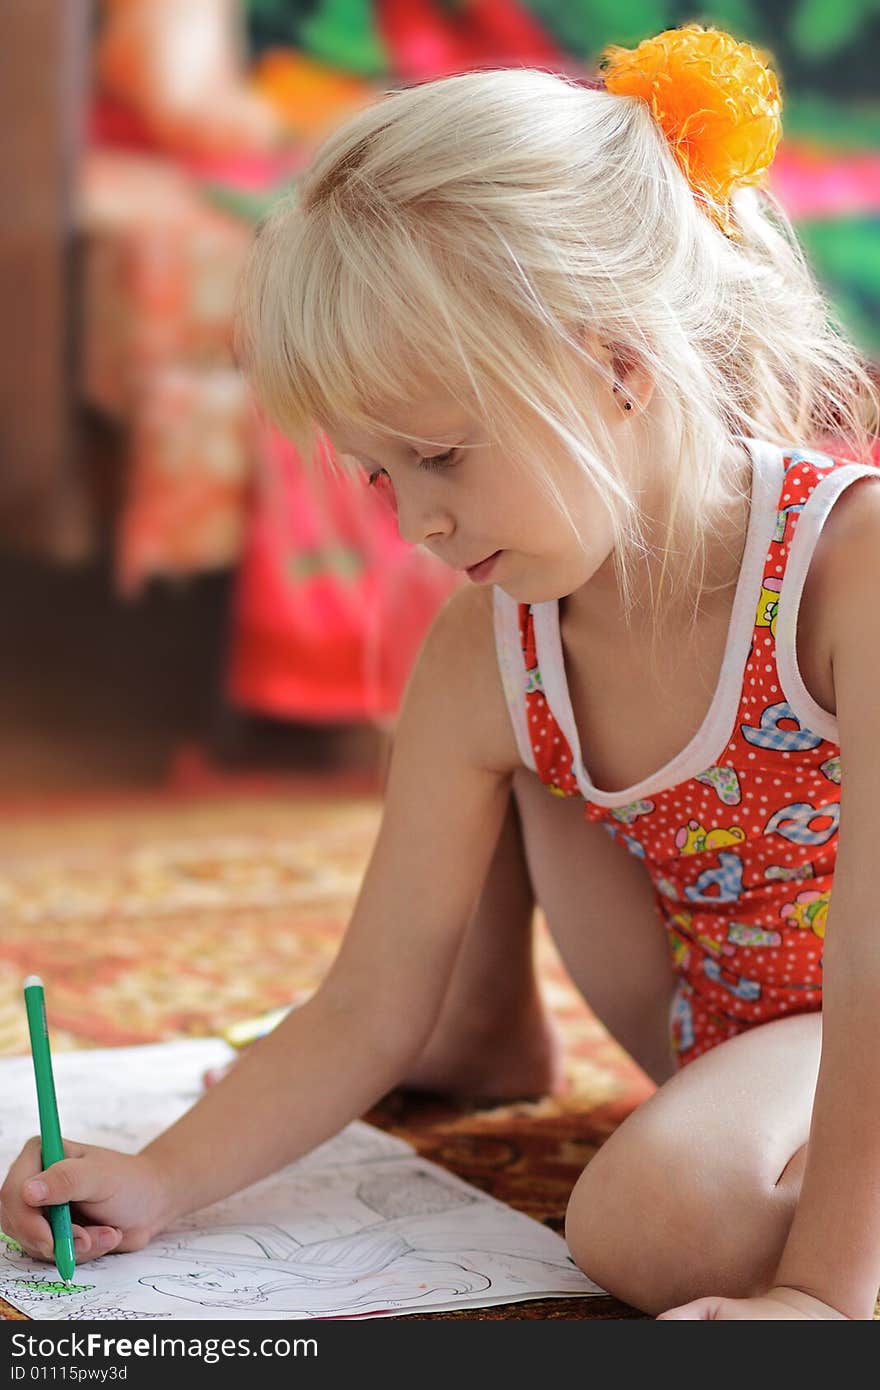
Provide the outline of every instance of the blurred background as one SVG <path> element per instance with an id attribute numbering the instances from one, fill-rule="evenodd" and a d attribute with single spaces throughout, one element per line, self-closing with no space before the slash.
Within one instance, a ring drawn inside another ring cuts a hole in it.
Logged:
<path id="1" fill-rule="evenodd" d="M 377 786 L 404 682 L 431 618 L 459 578 L 401 543 L 382 505 L 355 482 L 315 487 L 285 442 L 260 425 L 230 351 L 236 279 L 258 218 L 292 181 L 332 126 L 388 88 L 483 65 L 540 65 L 593 79 L 592 59 L 609 41 L 630 45 L 664 28 L 699 19 L 771 50 L 783 82 L 785 135 L 771 177 L 852 336 L 880 362 L 880 109 L 876 80 L 880 20 L 873 0 L 728 0 L 698 8 L 669 0 L 213 0 L 7 0 L 0 11 L 0 95 L 4 135 L 0 152 L 0 334 L 0 801 L 118 789 L 196 788 L 302 771 L 347 772 Z"/>

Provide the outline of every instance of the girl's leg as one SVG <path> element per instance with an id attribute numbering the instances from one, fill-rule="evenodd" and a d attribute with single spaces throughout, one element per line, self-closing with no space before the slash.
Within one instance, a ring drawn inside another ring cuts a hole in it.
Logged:
<path id="1" fill-rule="evenodd" d="M 572 1255 L 583 1270 L 601 1286 L 633 1306 L 654 1314 L 704 1295 L 746 1297 L 769 1289 L 785 1244 L 800 1191 L 821 1047 L 821 1013 L 810 1013 L 774 1021 L 749 1030 L 703 1054 L 671 1078 L 616 1129 L 588 1165 L 574 1189 L 567 1209 L 566 1236 Z"/>
<path id="2" fill-rule="evenodd" d="M 664 932 L 656 912 L 654 890 L 644 866 L 597 825 L 585 822 L 581 799 L 552 797 L 533 772 L 523 769 L 513 775 L 510 803 L 482 892 L 465 933 L 438 1022 L 423 1051 L 401 1085 L 481 1098 L 506 1099 L 549 1094 L 563 1085 L 560 1035 L 541 997 L 534 966 L 533 915 L 537 899 L 561 956 L 579 990 L 608 1029 L 652 1079 L 660 1084 L 675 1071 L 669 1040 L 668 1017 L 674 983 Z M 207 1074 L 209 1084 L 224 1072 Z"/>
<path id="3" fill-rule="evenodd" d="M 532 884 L 557 949 L 573 981 L 596 1016 L 651 1079 L 660 1084 L 675 1072 L 668 1017 L 676 983 L 664 926 L 657 911 L 655 888 L 643 863 L 597 824 L 585 821 L 582 799 L 552 797 L 534 773 L 524 770 L 514 776 L 514 792 L 523 828 L 524 852 Z"/>
<path id="4" fill-rule="evenodd" d="M 519 814 L 512 794 L 481 894 L 462 942 L 439 1019 L 422 1053 L 400 1084 L 404 1087 L 477 1098 L 506 1099 L 545 1095 L 559 1089 L 563 1083 L 562 1054 L 560 1035 L 541 998 L 533 964 L 533 933 L 534 893 L 525 860 Z M 221 1078 L 232 1063 L 204 1074 L 208 1086 Z M 552 814 L 551 797 L 542 796 Z"/>
<path id="5" fill-rule="evenodd" d="M 563 1080 L 561 1037 L 540 996 L 533 960 L 534 939 L 533 924 L 535 898 L 523 850 L 522 831 L 515 801 L 512 795 L 484 886 L 461 945 L 441 1013 L 426 1046 L 401 1084 L 405 1087 L 495 1099 L 522 1098 L 550 1093 L 560 1088 Z"/>
<path id="6" fill-rule="evenodd" d="M 559 1035 L 542 1001 L 533 963 L 533 912 L 536 898 L 571 976 L 604 1024 L 652 1078 L 660 1083 L 675 1070 L 669 1043 L 668 1016 L 674 981 L 663 929 L 655 908 L 654 890 L 644 866 L 596 825 L 585 822 L 581 800 L 552 797 L 534 774 L 524 769 L 514 775 L 511 800 L 484 888 L 462 943 L 440 1018 L 426 1047 L 403 1085 L 499 1098 L 546 1093 L 562 1085 Z"/>

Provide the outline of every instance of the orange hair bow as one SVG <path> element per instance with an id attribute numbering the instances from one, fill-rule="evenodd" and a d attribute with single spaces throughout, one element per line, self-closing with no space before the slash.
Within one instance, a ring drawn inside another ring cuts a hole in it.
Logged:
<path id="1" fill-rule="evenodd" d="M 643 40 L 633 51 L 612 44 L 604 49 L 598 61 L 607 91 L 617 94 L 636 96 L 646 101 L 667 139 L 681 169 L 713 220 L 727 236 L 739 236 L 728 204 L 734 187 L 763 183 L 781 134 L 781 100 L 777 77 L 768 65 L 769 55 L 721 31 L 692 24 Z"/>

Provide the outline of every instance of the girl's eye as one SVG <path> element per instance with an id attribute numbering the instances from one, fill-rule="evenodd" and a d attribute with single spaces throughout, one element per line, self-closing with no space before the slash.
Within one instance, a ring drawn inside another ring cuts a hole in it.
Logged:
<path id="1" fill-rule="evenodd" d="M 452 462 L 456 453 L 456 448 L 452 448 L 447 453 L 429 457 L 425 457 L 420 460 L 419 467 L 429 470 L 440 468 L 447 466 Z"/>
<path id="2" fill-rule="evenodd" d="M 397 513 L 397 504 L 393 486 L 390 478 L 384 469 L 377 469 L 369 473 L 367 481 L 369 487 L 374 488 L 395 514 Z M 444 454 L 422 458 L 419 462 L 418 467 L 429 471 L 441 469 L 450 466 L 454 461 L 457 450 L 455 446 Z"/>
<path id="3" fill-rule="evenodd" d="M 418 467 L 428 470 L 438 469 L 451 464 L 456 456 L 457 448 L 452 448 L 444 454 L 421 458 Z M 375 486 L 378 479 L 385 474 L 385 470 L 378 469 L 369 474 L 368 481 L 368 486 Z"/>

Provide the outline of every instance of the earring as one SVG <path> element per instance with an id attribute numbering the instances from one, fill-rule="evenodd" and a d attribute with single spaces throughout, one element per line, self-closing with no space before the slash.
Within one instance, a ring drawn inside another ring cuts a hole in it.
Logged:
<path id="1" fill-rule="evenodd" d="M 627 411 L 631 411 L 633 407 L 631 401 L 624 401 L 624 407 Z M 618 393 L 620 388 L 615 384 L 612 389 L 614 394 Z"/>

